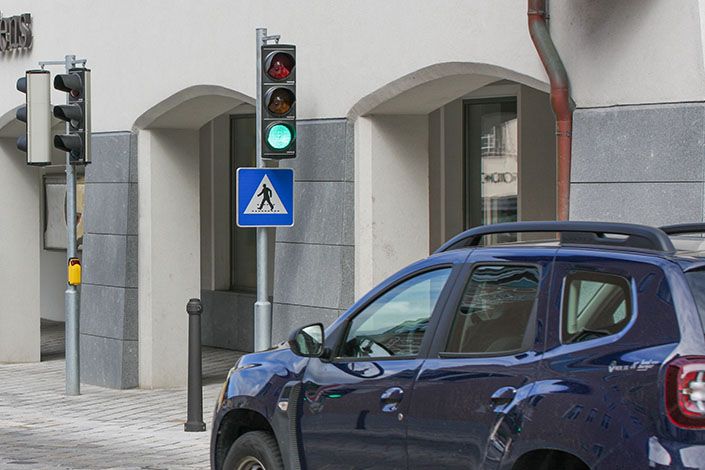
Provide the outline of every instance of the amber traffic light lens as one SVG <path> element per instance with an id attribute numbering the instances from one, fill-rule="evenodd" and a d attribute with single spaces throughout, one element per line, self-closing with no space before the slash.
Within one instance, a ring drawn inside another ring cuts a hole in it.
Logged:
<path id="1" fill-rule="evenodd" d="M 270 112 L 276 115 L 281 116 L 288 114 L 295 102 L 295 95 L 291 90 L 284 88 L 277 88 L 272 91 L 267 100 L 267 107 Z"/>
<path id="2" fill-rule="evenodd" d="M 295 60 L 289 53 L 278 52 L 273 54 L 267 65 L 266 75 L 276 80 L 284 80 L 290 75 L 295 65 Z"/>

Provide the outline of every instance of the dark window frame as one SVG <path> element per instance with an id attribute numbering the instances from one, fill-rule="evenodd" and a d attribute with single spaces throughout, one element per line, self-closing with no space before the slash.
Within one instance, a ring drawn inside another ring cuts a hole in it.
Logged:
<path id="1" fill-rule="evenodd" d="M 541 265 L 530 263 L 496 262 L 490 262 L 484 261 L 473 264 L 469 272 L 457 304 L 453 310 L 446 313 L 451 316 L 444 343 L 442 348 L 447 349 L 450 341 L 456 316 L 461 304 L 465 293 L 469 285 L 472 281 L 473 275 L 478 268 L 487 267 L 509 267 L 528 268 L 535 269 L 537 273 L 538 283 L 533 305 L 527 323 L 527 327 L 523 337 L 521 347 L 510 351 L 488 352 L 462 352 L 438 351 L 438 357 L 442 359 L 477 358 L 495 358 L 513 356 L 530 351 L 534 345 L 536 336 L 539 300 L 541 292 L 543 274 Z"/>
<path id="2" fill-rule="evenodd" d="M 481 202 L 481 187 L 470 182 L 475 181 L 480 181 L 480 176 L 477 172 L 477 165 L 471 164 L 471 148 L 470 138 L 468 131 L 468 126 L 470 123 L 470 112 L 469 107 L 473 105 L 511 103 L 515 104 L 517 111 L 517 121 L 519 118 L 519 96 L 516 94 L 493 97 L 462 99 L 462 137 L 463 141 L 462 146 L 463 150 L 462 167 L 463 179 L 462 184 L 463 198 L 461 206 L 463 216 L 463 228 L 468 229 L 476 225 L 479 219 L 479 213 L 475 214 L 473 209 L 473 218 L 469 214 L 469 201 L 472 196 L 474 198 L 479 197 Z M 517 196 L 517 206 L 519 203 L 519 193 Z M 519 221 L 519 212 L 517 207 L 517 218 Z M 470 190 L 474 193 L 472 195 L 468 194 Z M 518 154 L 518 161 L 522 156 Z M 478 220 L 470 220 L 474 218 Z"/>
<path id="3" fill-rule="evenodd" d="M 256 293 L 256 285 L 254 288 L 237 285 L 234 273 L 237 268 L 236 247 L 237 239 L 236 230 L 252 230 L 254 229 L 240 228 L 235 224 L 236 198 L 236 175 L 237 165 L 235 161 L 236 157 L 234 154 L 233 141 L 233 121 L 241 119 L 256 119 L 256 115 L 251 112 L 246 114 L 233 114 L 229 116 L 229 142 L 230 194 L 230 211 L 231 217 L 229 234 L 230 238 L 230 254 L 229 259 L 230 265 L 229 274 L 230 272 L 229 291 L 241 294 L 252 295 Z"/>
<path id="4" fill-rule="evenodd" d="M 625 332 L 633 322 L 636 316 L 636 304 L 632 290 L 632 280 L 623 276 L 617 274 L 584 270 L 573 270 L 564 276 L 561 288 L 561 304 L 559 322 L 559 337 L 561 345 L 573 345 L 587 343 L 597 340 L 601 340 L 619 335 Z M 625 293 L 626 311 L 625 319 L 621 322 L 623 325 L 618 331 L 601 337 L 588 339 L 583 341 L 571 342 L 566 340 L 567 333 L 567 325 L 568 305 L 570 293 L 569 291 L 571 282 L 577 280 L 587 281 L 615 285 L 622 288 Z"/>
<path id="5" fill-rule="evenodd" d="M 426 357 L 429 344 L 435 333 L 433 319 L 444 311 L 445 305 L 451 288 L 455 281 L 458 267 L 451 263 L 446 263 L 423 268 L 400 278 L 358 308 L 345 320 L 345 324 L 341 329 L 342 333 L 337 340 L 333 350 L 333 356 L 329 362 L 336 363 L 369 362 L 422 359 Z M 388 357 L 357 357 L 339 356 L 350 330 L 354 319 L 384 295 L 407 281 L 427 273 L 445 269 L 451 270 L 441 291 L 439 297 L 429 317 L 429 324 L 417 355 L 394 356 Z"/>

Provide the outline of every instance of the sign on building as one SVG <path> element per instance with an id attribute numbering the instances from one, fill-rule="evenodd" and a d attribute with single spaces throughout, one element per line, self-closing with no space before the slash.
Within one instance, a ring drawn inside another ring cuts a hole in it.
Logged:
<path id="1" fill-rule="evenodd" d="M 31 47 L 33 41 L 32 24 L 32 18 L 30 13 L 26 13 L 19 15 L 8 17 L 3 17 L 0 11 L 0 53 L 8 52 L 13 50 L 26 49 Z"/>
<path id="2" fill-rule="evenodd" d="M 294 169 L 266 168 L 238 168 L 236 175 L 236 222 L 238 227 L 288 227 L 294 225 Z"/>

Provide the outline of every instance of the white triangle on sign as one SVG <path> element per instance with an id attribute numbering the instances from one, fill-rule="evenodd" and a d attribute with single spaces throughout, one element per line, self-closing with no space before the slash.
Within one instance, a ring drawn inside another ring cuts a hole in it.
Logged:
<path id="1" fill-rule="evenodd" d="M 265 175 L 257 187 L 253 195 L 244 212 L 244 214 L 289 214 L 286 208 L 283 204 L 270 180 L 266 174 Z M 266 185 L 266 187 L 269 191 L 264 190 Z M 269 198 L 265 198 L 268 193 Z"/>

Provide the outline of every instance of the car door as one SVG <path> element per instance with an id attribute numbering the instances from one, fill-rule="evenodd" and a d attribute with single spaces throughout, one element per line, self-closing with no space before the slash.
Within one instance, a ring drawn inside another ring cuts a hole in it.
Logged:
<path id="1" fill-rule="evenodd" d="M 302 381 L 303 404 L 300 419 L 301 440 L 304 451 L 305 466 L 312 469 L 403 468 L 407 466 L 405 443 L 406 433 L 404 417 L 408 404 L 413 382 L 423 361 L 423 351 L 428 349 L 429 339 L 424 343 L 425 333 L 433 315 L 442 305 L 451 284 L 452 265 L 435 265 L 405 276 L 358 309 L 345 323 L 331 360 L 311 358 Z"/>
<path id="2" fill-rule="evenodd" d="M 548 443 L 577 455 L 591 468 L 647 468 L 650 464 L 647 449 L 648 436 L 656 433 L 664 398 L 663 390 L 659 388 L 661 364 L 669 358 L 678 342 L 680 334 L 675 318 L 674 301 L 668 280 L 654 257 L 637 253 L 604 253 L 599 250 L 564 248 L 559 251 L 553 270 L 553 291 L 551 295 L 545 352 L 541 364 L 541 387 L 536 388 L 526 413 L 535 424 L 524 429 L 524 442 Z M 557 427 L 537 425 L 538 423 L 558 423 Z"/>
<path id="3" fill-rule="evenodd" d="M 555 248 L 503 249 L 477 249 L 468 259 L 464 274 L 460 276 L 448 301 L 427 359 L 424 363 L 414 386 L 408 417 L 408 455 L 410 468 L 483 469 L 496 467 L 522 428 L 521 401 L 529 395 L 543 348 L 548 293 Z"/>

